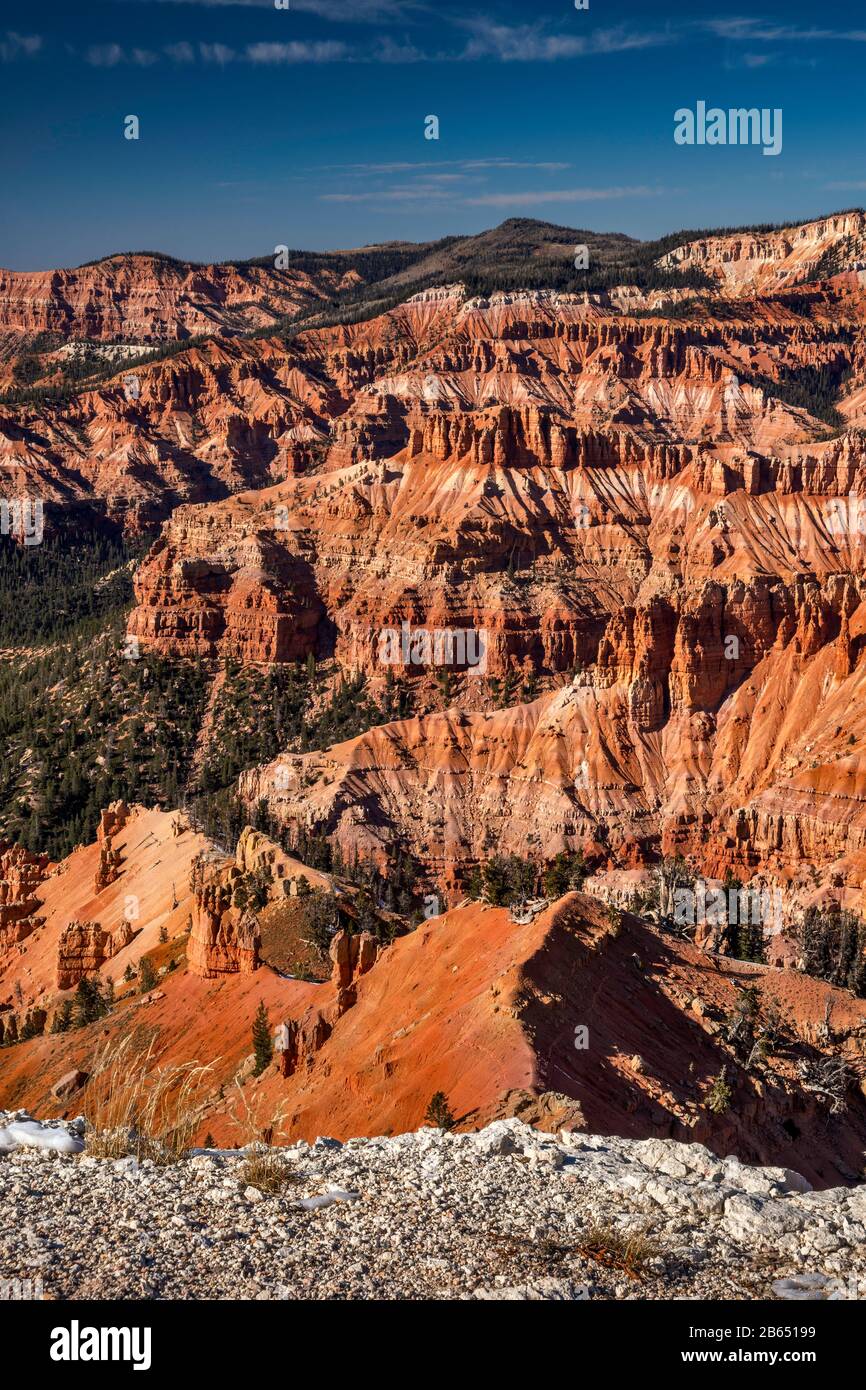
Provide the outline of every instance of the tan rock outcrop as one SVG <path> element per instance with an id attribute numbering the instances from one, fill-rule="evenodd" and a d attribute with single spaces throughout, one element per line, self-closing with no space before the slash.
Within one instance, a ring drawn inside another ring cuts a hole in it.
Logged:
<path id="1" fill-rule="evenodd" d="M 330 948 L 332 970 L 328 1002 L 323 1008 L 311 1006 L 300 1018 L 283 1022 L 276 1031 L 275 1047 L 279 1069 L 283 1076 L 291 1076 L 300 1068 L 312 1068 L 315 1056 L 330 1036 L 336 1022 L 357 1002 L 357 982 L 373 968 L 379 955 L 379 944 L 370 933 L 351 934 L 345 931 L 335 933 Z"/>
<path id="2" fill-rule="evenodd" d="M 107 844 L 127 823 L 130 812 L 128 805 L 122 800 L 118 800 L 102 811 L 97 831 L 97 839 L 100 844 Z"/>
<path id="3" fill-rule="evenodd" d="M 65 929 L 58 940 L 56 986 L 59 991 L 72 988 L 83 978 L 95 974 L 111 955 L 111 937 L 97 922 L 93 921 L 82 922 L 72 921 Z"/>
<path id="4" fill-rule="evenodd" d="M 39 915 L 40 906 L 36 893 L 50 872 L 50 862 L 47 855 L 32 854 L 21 847 L 0 841 L 0 965 L 9 948 L 25 939 L 41 925 L 42 919 Z"/>
<path id="5" fill-rule="evenodd" d="M 259 967 L 260 932 L 254 913 L 245 908 L 234 906 L 235 891 L 242 878 L 242 872 L 233 861 L 215 850 L 210 854 L 200 856 L 193 865 L 191 880 L 194 898 L 192 925 L 187 952 L 189 970 L 205 978 L 213 978 L 224 974 L 251 973 Z"/>
<path id="6" fill-rule="evenodd" d="M 97 973 L 105 963 L 116 955 L 132 941 L 136 933 L 131 924 L 125 920 L 112 932 L 105 929 L 96 921 L 70 922 L 60 935 L 57 950 L 56 988 L 60 990 L 72 988 L 83 978 Z"/>

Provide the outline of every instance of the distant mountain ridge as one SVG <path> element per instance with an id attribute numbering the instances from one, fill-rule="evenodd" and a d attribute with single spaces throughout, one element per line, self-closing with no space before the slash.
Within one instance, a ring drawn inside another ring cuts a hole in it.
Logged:
<path id="1" fill-rule="evenodd" d="M 549 289 L 575 293 L 603 293 L 623 284 L 641 289 L 765 289 L 772 276 L 759 281 L 729 273 L 739 248 L 749 262 L 756 246 L 768 248 L 766 262 L 791 259 L 791 240 L 815 254 L 795 256 L 784 283 L 806 279 L 818 271 L 838 272 L 860 262 L 864 246 L 864 214 L 857 209 L 785 228 L 764 225 L 747 228 L 679 232 L 645 243 L 620 233 L 601 233 L 517 217 L 485 232 L 415 244 L 397 241 L 338 251 L 316 252 L 291 249 L 283 253 L 287 267 L 275 256 L 200 265 L 154 251 L 117 253 L 75 268 L 33 272 L 0 271 L 0 361 L 42 355 L 74 341 L 157 347 L 209 336 L 233 336 L 283 330 L 297 324 L 348 321 L 382 311 L 433 285 L 461 282 L 470 295 L 486 295 L 496 290 Z M 31 361 L 12 375 L 13 381 L 26 385 L 43 375 Z M 577 247 L 588 248 L 589 269 L 574 268 Z"/>

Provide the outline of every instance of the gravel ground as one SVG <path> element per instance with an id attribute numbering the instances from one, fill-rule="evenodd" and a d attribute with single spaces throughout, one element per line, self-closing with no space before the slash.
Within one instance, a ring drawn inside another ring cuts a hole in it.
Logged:
<path id="1" fill-rule="evenodd" d="M 266 1195 L 243 1179 L 244 1155 L 199 1153 L 167 1167 L 21 1147 L 0 1156 L 0 1280 L 40 1278 L 47 1298 L 166 1299 L 693 1299 L 815 1296 L 866 1297 L 866 1187 L 812 1193 L 801 1176 L 784 1169 L 748 1168 L 734 1159 L 719 1160 L 703 1147 L 659 1140 L 631 1141 L 573 1134 L 550 1136 L 508 1119 L 472 1135 L 427 1129 L 393 1138 L 305 1143 L 272 1152 L 285 1181 L 277 1195 Z M 641 1232 L 646 1248 L 627 1256 L 622 1240 Z M 324 1195 L 326 1203 L 298 1205 Z"/>

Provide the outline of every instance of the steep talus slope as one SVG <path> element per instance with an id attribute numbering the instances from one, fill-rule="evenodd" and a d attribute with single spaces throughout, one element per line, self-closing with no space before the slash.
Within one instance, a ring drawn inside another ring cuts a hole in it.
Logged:
<path id="1" fill-rule="evenodd" d="M 569 1096 L 578 1106 L 568 1118 L 569 1125 L 629 1137 L 666 1136 L 707 1143 L 717 1153 L 734 1151 L 752 1161 L 790 1163 L 824 1186 L 857 1173 L 866 1125 L 866 1105 L 858 1092 L 844 1118 L 830 1117 L 797 1085 L 797 1058 L 813 1055 L 818 1027 L 829 1003 L 836 1037 L 853 1066 L 860 1068 L 865 1005 L 818 982 L 733 961 L 714 963 L 693 946 L 670 939 L 628 917 L 616 924 L 594 899 L 573 893 L 521 926 L 505 910 L 473 905 L 453 910 L 392 945 L 357 985 L 357 1003 L 338 1020 L 317 1054 L 278 1091 L 286 1100 L 292 1132 L 311 1139 L 318 1133 L 398 1132 L 421 1123 L 427 1098 L 442 1089 L 460 1123 L 476 1127 L 496 1115 L 519 1113 L 537 1123 L 564 1123 Z M 754 985 L 766 1001 L 783 1001 L 795 1026 L 790 1043 L 761 1076 L 737 1073 L 730 1110 L 716 1117 L 704 1105 L 705 1090 L 723 1060 L 717 1028 L 745 985 Z M 275 1083 L 263 1078 L 263 1085 L 276 1096 Z"/>
<path id="2" fill-rule="evenodd" d="M 122 817 L 116 828 L 93 844 L 80 847 L 58 865 L 42 865 L 40 880 L 31 887 L 32 911 L 35 921 L 21 940 L 0 936 L 0 1006 L 6 1010 L 25 1011 L 33 1005 L 50 1005 L 58 990 L 58 976 L 65 973 L 70 988 L 79 977 L 105 965 L 107 976 L 119 983 L 128 966 L 137 966 L 140 956 L 158 944 L 161 930 L 172 937 L 185 933 L 194 903 L 189 881 L 192 862 L 208 845 L 206 838 L 182 825 L 176 814 L 137 807 Z M 68 942 L 63 939 L 71 923 L 85 924 L 90 945 L 98 944 L 99 954 L 84 954 L 73 978 L 69 978 Z M 18 866 L 0 863 L 4 892 Z M 102 822 L 112 825 L 110 813 L 105 812 Z M 102 945 L 101 937 L 113 938 L 113 944 Z M 124 924 L 130 929 L 124 940 Z"/>
<path id="3" fill-rule="evenodd" d="M 181 953 L 181 967 L 162 975 L 157 989 L 144 995 L 122 984 L 123 950 L 105 961 L 84 961 L 87 975 L 117 980 L 118 1002 L 97 1024 L 31 1039 L 3 1052 L 0 1107 L 26 1105 L 42 1114 L 73 1113 L 88 1103 L 87 1080 L 101 1050 L 126 1037 L 151 1054 L 143 1066 L 207 1060 L 199 1127 L 224 1142 L 248 1135 L 250 1115 L 260 1127 L 279 1114 L 280 1133 L 292 1139 L 400 1132 L 420 1124 L 433 1094 L 443 1092 L 461 1128 L 475 1128 L 493 1118 L 515 1114 L 543 1128 L 701 1141 L 720 1156 L 733 1150 L 747 1160 L 791 1164 L 822 1186 L 855 1179 L 866 1133 L 866 1101 L 853 1085 L 844 1114 L 831 1113 L 798 1080 L 802 1063 L 843 1057 L 855 1081 L 862 1075 L 866 1010 L 846 992 L 796 974 L 717 958 L 580 893 L 522 915 L 476 903 L 454 909 L 377 951 L 371 938 L 338 934 L 332 945 L 332 978 L 320 985 L 284 977 L 258 960 L 227 960 L 221 947 L 206 966 L 201 957 L 207 915 L 221 915 L 223 945 L 241 942 L 239 915 L 202 888 L 189 852 L 196 847 L 188 830 L 165 832 L 158 813 L 134 812 L 110 839 L 120 850 L 114 886 L 85 899 L 83 850 L 70 857 L 42 890 L 44 917 L 27 955 L 6 958 L 3 985 L 19 980 L 28 998 L 50 1007 L 59 999 L 46 964 L 67 941 L 69 914 L 87 911 L 105 921 L 140 888 L 144 927 L 127 951 L 154 950 L 159 925 L 167 926 L 164 953 Z M 737 1060 L 724 1032 L 743 989 L 754 986 L 762 1009 L 781 1005 L 786 1020 L 784 1037 L 747 1070 Z M 273 1064 L 253 1078 L 247 1058 L 253 1017 L 259 1004 L 265 1005 L 278 1048 Z M 239 869 L 269 860 L 295 872 L 260 835 L 247 831 L 237 852 Z M 708 1092 L 723 1066 L 729 1076 L 732 1102 L 719 1114 L 706 1105 Z M 216 888 L 228 861 L 205 852 L 204 883 Z M 52 1086 L 71 1073 L 81 1073 L 77 1093 L 52 1097 Z M 173 876 L 186 861 L 191 879 L 162 881 L 166 853 Z M 71 886 L 65 910 L 51 885 L 54 878 Z M 193 923 L 185 958 L 182 916 Z M 231 1081 L 244 1077 L 243 1100 Z"/>

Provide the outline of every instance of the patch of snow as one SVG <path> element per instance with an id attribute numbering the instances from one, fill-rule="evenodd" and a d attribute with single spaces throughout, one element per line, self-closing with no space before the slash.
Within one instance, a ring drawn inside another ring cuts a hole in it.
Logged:
<path id="1" fill-rule="evenodd" d="M 9 1123 L 4 1131 L 0 1131 L 0 1148 L 32 1147 L 72 1154 L 79 1153 L 84 1150 L 84 1141 L 76 1134 L 70 1133 L 67 1129 L 40 1123 L 34 1120 L 20 1120 Z"/>

